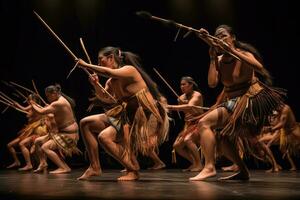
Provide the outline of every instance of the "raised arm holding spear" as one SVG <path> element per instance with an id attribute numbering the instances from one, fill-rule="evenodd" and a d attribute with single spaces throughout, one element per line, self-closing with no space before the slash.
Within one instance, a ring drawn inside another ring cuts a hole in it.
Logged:
<path id="1" fill-rule="evenodd" d="M 68 47 L 58 36 L 50 27 L 34 10 L 34 13 L 37 17 L 48 30 L 57 40 L 67 51 L 73 58 L 76 62 L 75 66 L 72 69 L 69 73 L 67 77 L 67 79 L 70 75 L 76 68 L 78 64 L 78 58 Z M 99 84 L 99 88 L 100 86 L 103 90 L 105 94 L 106 93 L 109 97 L 110 99 L 111 97 L 114 102 L 117 102 L 117 100 L 111 95 Z M 91 76 L 91 74 L 87 69 L 83 68 L 83 69 L 87 75 Z M 84 45 L 81 38 L 81 44 L 83 48 L 85 51 L 86 52 Z M 88 58 L 90 62 L 89 55 L 88 57 Z"/>
<path id="2" fill-rule="evenodd" d="M 218 47 L 225 51 L 232 56 L 238 60 L 242 60 L 239 57 L 232 52 L 231 52 L 229 47 L 227 43 L 220 39 L 216 37 L 211 35 L 207 32 L 204 31 L 204 29 L 197 30 L 197 29 L 181 24 L 171 20 L 166 19 L 151 15 L 149 12 L 144 11 L 143 11 L 136 12 L 137 15 L 146 19 L 150 19 L 161 22 L 170 26 L 171 26 L 181 29 L 186 29 L 188 32 L 184 35 L 187 36 L 190 32 L 194 32 L 197 33 L 199 37 L 205 41 L 206 43 L 212 47 Z M 177 37 L 178 33 L 176 36 Z"/>

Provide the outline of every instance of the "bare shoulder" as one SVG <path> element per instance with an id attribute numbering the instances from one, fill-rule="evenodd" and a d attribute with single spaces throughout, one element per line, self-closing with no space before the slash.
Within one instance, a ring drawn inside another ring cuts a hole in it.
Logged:
<path id="1" fill-rule="evenodd" d="M 286 104 L 285 104 L 283 108 L 283 111 L 286 112 L 292 112 L 292 110 L 290 106 Z"/>
<path id="2" fill-rule="evenodd" d="M 124 70 L 137 71 L 137 70 L 134 66 L 130 65 L 125 65 L 121 68 Z"/>
<path id="3" fill-rule="evenodd" d="M 194 91 L 194 92 L 193 96 L 196 97 L 202 97 L 202 94 L 198 91 Z"/>

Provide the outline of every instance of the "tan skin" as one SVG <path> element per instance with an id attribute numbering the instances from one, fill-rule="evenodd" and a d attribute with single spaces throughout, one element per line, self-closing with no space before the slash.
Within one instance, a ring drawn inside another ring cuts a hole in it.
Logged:
<path id="1" fill-rule="evenodd" d="M 51 93 L 46 93 L 46 96 L 50 104 L 43 108 L 37 106 L 31 101 L 34 110 L 40 114 L 44 115 L 53 114 L 53 119 L 55 122 L 57 127 L 62 127 L 66 124 L 74 120 L 73 112 L 70 103 L 62 96 L 56 92 Z M 43 158 L 43 153 L 45 153 L 47 157 L 53 161 L 53 162 L 59 167 L 55 170 L 49 172 L 53 174 L 70 173 L 71 169 L 60 157 L 55 150 L 59 148 L 56 144 L 52 139 L 46 140 L 47 136 L 43 136 L 36 139 L 36 144 L 38 148 L 38 151 Z M 76 122 L 75 122 L 58 131 L 64 132 L 62 131 L 70 132 L 75 131 L 79 128 Z M 73 133 L 67 135 L 67 136 L 77 140 L 79 138 L 77 133 Z M 40 164 L 37 170 L 41 169 L 46 167 L 45 161 L 40 163 Z M 41 159 L 45 160 L 45 158 Z"/>
<path id="2" fill-rule="evenodd" d="M 166 167 L 165 163 L 160 159 L 155 150 L 155 147 L 157 143 L 157 137 L 155 132 L 153 132 L 151 136 L 150 135 L 151 139 L 152 151 L 151 151 L 146 155 L 148 156 L 152 159 L 153 163 L 153 166 L 148 168 L 148 169 L 153 170 L 157 170 L 162 169 Z M 157 120 L 154 116 L 153 119 L 150 123 L 151 123 L 151 125 L 150 129 L 152 130 L 156 130 L 158 123 L 157 124 Z M 161 96 L 159 100 L 161 104 L 167 105 L 167 99 L 165 97 Z"/>
<path id="3" fill-rule="evenodd" d="M 25 171 L 33 169 L 30 156 L 30 153 L 28 149 L 32 144 L 33 138 L 34 136 L 32 135 L 28 137 L 21 140 L 19 137 L 8 143 L 7 147 L 12 155 L 14 160 L 14 163 L 13 163 L 6 168 L 11 168 L 20 166 L 20 162 L 16 154 L 16 152 L 14 148 L 14 146 L 19 145 L 20 148 L 25 160 L 26 164 L 24 167 L 20 168 L 19 167 L 19 171 Z M 29 123 L 39 120 L 41 117 L 42 116 L 35 112 L 34 111 L 31 105 L 29 105 L 25 107 L 16 102 L 14 102 L 14 105 L 20 109 L 27 112 L 27 114 L 26 116 L 28 120 L 28 124 Z"/>
<path id="4" fill-rule="evenodd" d="M 203 106 L 203 99 L 201 93 L 193 90 L 193 84 L 185 80 L 181 80 L 180 86 L 183 94 L 179 98 L 178 100 L 181 105 L 168 105 L 166 109 L 172 110 L 185 112 L 184 113 L 187 120 L 193 116 L 204 113 L 202 109 L 197 108 L 197 106 Z M 201 163 L 200 156 L 198 150 L 197 144 L 199 138 L 191 133 L 185 136 L 184 138 L 180 137 L 177 138 L 173 145 L 173 147 L 181 156 L 185 158 L 191 162 L 191 165 L 187 168 L 182 171 L 200 171 L 203 167 Z"/>
<path id="5" fill-rule="evenodd" d="M 297 122 L 294 114 L 291 108 L 286 104 L 285 104 L 278 114 L 274 115 L 272 121 L 271 126 L 267 127 L 264 128 L 265 133 L 264 134 L 260 139 L 261 142 L 266 143 L 268 148 L 273 144 L 278 144 L 280 140 L 280 130 L 283 129 L 287 135 L 292 135 L 292 136 L 295 140 L 299 140 L 300 138 L 300 128 Z M 283 152 L 281 153 L 286 153 L 287 157 L 288 160 L 291 166 L 290 170 L 292 171 L 296 170 L 296 166 L 291 157 L 289 153 L 290 152 Z M 268 171 L 273 172 L 277 172 L 279 171 L 281 167 L 277 164 L 276 160 L 274 158 L 274 162 L 272 162 L 272 168 Z"/>
<path id="6" fill-rule="evenodd" d="M 121 181 L 126 181 L 137 180 L 139 177 L 139 165 L 134 155 L 130 156 L 126 155 L 122 157 L 122 153 L 124 152 L 124 148 L 121 144 L 117 143 L 117 132 L 115 128 L 109 124 L 106 114 L 95 115 L 89 116 L 81 120 L 80 125 L 81 131 L 88 153 L 90 161 L 90 166 L 78 180 L 85 180 L 93 176 L 97 176 L 101 174 L 101 170 L 98 153 L 98 141 L 106 151 L 121 163 L 127 170 L 126 174 L 117 179 Z M 135 67 L 128 65 L 121 67 L 119 67 L 113 55 L 105 56 L 99 53 L 98 58 L 98 66 L 87 63 L 80 59 L 79 60 L 79 66 L 92 70 L 100 75 L 110 77 L 105 84 L 105 89 L 116 99 L 121 99 L 125 97 L 129 97 L 135 94 L 139 91 L 147 87 L 142 77 Z M 107 103 L 114 103 L 114 100 L 111 98 L 96 85 L 97 79 L 92 80 L 98 98 Z M 147 95 L 149 100 L 154 102 L 152 95 L 148 91 Z"/>
<path id="7" fill-rule="evenodd" d="M 201 36 L 211 47 L 209 53 L 211 59 L 208 74 L 208 85 L 211 87 L 216 87 L 219 82 L 228 87 L 241 83 L 251 81 L 254 77 L 254 70 L 260 70 L 263 68 L 262 64 L 256 59 L 252 53 L 236 48 L 233 43 L 235 38 L 228 33 L 226 29 L 222 28 L 217 30 L 216 36 L 223 41 L 217 44 L 207 37 L 204 36 L 209 33 L 204 29 L 200 29 Z M 205 165 L 203 170 L 199 174 L 189 179 L 193 181 L 200 181 L 216 175 L 215 162 L 215 152 L 216 138 L 213 129 L 225 127 L 227 119 L 230 117 L 230 113 L 223 107 L 219 107 L 209 113 L 199 120 L 198 127 L 201 138 L 200 141 L 205 158 Z M 227 139 L 220 141 L 221 152 L 232 161 L 238 165 L 240 169 L 238 173 L 224 179 L 249 179 L 249 173 L 245 165 L 241 159 L 238 152 L 233 145 L 229 143 Z M 221 56 L 217 56 L 217 51 L 223 48 L 227 50 L 238 57 L 241 61 L 238 60 L 223 51 Z M 218 113 L 222 112 L 222 119 L 218 121 Z"/>

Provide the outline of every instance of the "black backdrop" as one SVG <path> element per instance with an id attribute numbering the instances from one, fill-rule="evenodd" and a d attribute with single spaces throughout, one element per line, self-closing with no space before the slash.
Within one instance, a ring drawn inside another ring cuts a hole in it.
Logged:
<path id="1" fill-rule="evenodd" d="M 157 16 L 170 19 L 195 28 L 204 27 L 212 33 L 219 24 L 228 24 L 233 27 L 239 40 L 251 43 L 259 50 L 264 59 L 265 65 L 274 77 L 274 85 L 288 90 L 287 102 L 293 109 L 298 120 L 300 107 L 298 93 L 299 80 L 296 71 L 299 64 L 294 47 L 297 43 L 298 29 L 297 12 L 292 12 L 293 5 L 288 1 L 284 3 L 277 1 L 240 1 L 226 0 L 222 1 L 214 0 L 168 0 L 164 1 L 156 0 L 119 0 L 64 0 L 1 0 L 1 46 L 0 80 L 13 81 L 32 88 L 30 80 L 34 79 L 42 95 L 43 89 L 50 84 L 61 83 L 64 92 L 75 99 L 77 103 L 76 116 L 80 119 L 90 114 L 85 111 L 88 105 L 88 98 L 91 94 L 91 87 L 87 81 L 87 77 L 81 70 L 77 70 L 66 80 L 67 74 L 74 64 L 72 58 L 36 18 L 33 14 L 33 9 L 43 18 L 70 48 L 79 57 L 85 58 L 78 39 L 82 37 L 93 62 L 96 63 L 97 53 L 101 47 L 110 46 L 117 46 L 126 51 L 131 51 L 140 55 L 145 69 L 158 84 L 161 90 L 168 98 L 170 104 L 176 103 L 176 98 L 153 71 L 154 66 L 180 94 L 179 85 L 180 77 L 187 75 L 192 76 L 199 85 L 204 96 L 205 106 L 211 106 L 221 88 L 209 89 L 207 83 L 207 72 L 209 59 L 208 52 L 208 46 L 202 41 L 193 35 L 183 38 L 184 32 L 180 32 L 176 42 L 174 40 L 177 30 L 153 21 L 142 19 L 135 15 L 136 11 L 145 10 Z M 26 121 L 25 115 L 10 109 L 0 116 L 0 155 L 1 165 L 5 165 L 10 159 L 5 145 L 16 136 L 17 132 Z M 182 124 L 178 119 L 177 115 L 173 115 L 177 123 L 170 129 L 170 140 L 161 147 L 161 156 L 169 165 L 171 146 Z M 0 89 L 7 93 L 12 92 L 1 82 Z M 0 105 L 1 112 L 6 106 Z M 92 113 L 100 112 L 93 109 Z M 78 144 L 83 148 L 82 141 Z"/>

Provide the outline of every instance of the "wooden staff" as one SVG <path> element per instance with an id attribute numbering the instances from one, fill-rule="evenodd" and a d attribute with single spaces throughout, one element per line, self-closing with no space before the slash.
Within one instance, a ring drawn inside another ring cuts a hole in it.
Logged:
<path id="1" fill-rule="evenodd" d="M 23 102 L 27 101 L 27 97 L 18 90 L 15 88 L 14 88 L 17 93 L 26 101 Z"/>
<path id="2" fill-rule="evenodd" d="M 175 95 L 178 99 L 179 97 L 179 96 L 174 90 L 162 76 L 154 67 L 153 69 L 157 74 L 169 88 Z"/>
<path id="3" fill-rule="evenodd" d="M 10 85 L 11 84 L 20 88 L 27 91 L 32 94 L 35 94 L 38 96 L 36 93 L 36 92 L 33 91 L 27 88 L 12 81 L 10 81 Z M 26 99 L 28 99 L 27 97 Z"/>
<path id="4" fill-rule="evenodd" d="M 92 64 L 91 60 L 88 53 L 86 49 L 83 41 L 81 37 L 80 39 L 80 43 L 88 60 L 89 63 Z M 103 87 L 99 82 L 97 84 L 110 98 L 114 100 L 115 103 L 118 101 Z M 82 68 L 89 77 L 93 76 L 92 75 L 86 68 Z"/>
<path id="5" fill-rule="evenodd" d="M 201 34 L 203 37 L 203 34 L 198 30 L 194 28 L 178 23 L 174 21 L 165 19 L 155 16 L 152 15 L 148 12 L 144 11 L 140 11 L 136 13 L 139 16 L 147 19 L 151 19 L 162 22 L 171 26 L 179 27 L 180 29 L 183 28 L 187 30 L 190 32 L 192 31 Z M 216 37 L 209 34 L 206 34 L 205 36 L 217 42 L 217 43 L 221 43 L 227 46 L 229 45 L 222 40 Z M 226 49 L 220 46 L 220 48 L 221 48 L 229 54 L 235 58 L 240 61 L 241 59 Z"/>
<path id="6" fill-rule="evenodd" d="M 209 110 L 210 108 L 209 107 L 197 106 L 193 105 L 192 108 L 198 109 Z"/>
<path id="7" fill-rule="evenodd" d="M 20 109 L 11 104 L 7 103 L 8 102 L 2 101 L 0 98 L 0 102 L 4 104 L 17 110 L 18 111 L 22 112 L 23 113 L 28 114 L 28 112 Z"/>
<path id="8" fill-rule="evenodd" d="M 3 114 L 7 111 L 10 106 L 6 106 L 5 110 L 4 108 L 3 111 L 0 113 Z"/>
<path id="9" fill-rule="evenodd" d="M 82 38 L 80 38 L 80 42 L 81 46 L 82 47 L 87 58 L 89 63 L 92 64 L 90 57 L 86 49 Z"/>
<path id="10" fill-rule="evenodd" d="M 38 91 L 36 86 L 34 80 L 32 80 L 32 83 L 35 91 L 37 95 L 45 105 L 47 105 L 46 101 L 42 98 Z"/>
<path id="11" fill-rule="evenodd" d="M 15 101 L 6 95 L 2 92 L 0 90 L 0 95 L 1 93 L 0 97 L 10 103 L 13 104 Z"/>
<path id="12" fill-rule="evenodd" d="M 67 46 L 56 34 L 47 24 L 35 11 L 33 11 L 34 13 L 37 17 L 48 30 L 58 41 L 69 53 L 73 58 L 75 60 L 78 58 L 75 55 Z"/>
<path id="13" fill-rule="evenodd" d="M 160 74 L 154 67 L 153 69 L 157 74 L 171 90 L 175 95 L 179 101 L 179 96 L 168 83 Z M 181 116 L 178 110 L 177 113 L 179 117 L 180 120 L 181 118 Z"/>
<path id="14" fill-rule="evenodd" d="M 34 13 L 37 17 L 48 30 L 58 41 L 67 51 L 73 58 L 75 60 L 79 59 L 77 57 L 68 47 L 58 36 L 50 27 L 35 11 L 33 11 Z M 67 77 L 67 79 L 76 68 L 77 68 L 78 63 L 77 61 L 75 65 L 69 73 Z"/>
<path id="15" fill-rule="evenodd" d="M 9 83 L 5 81 L 2 81 L 3 83 L 14 90 L 23 98 L 24 98 L 25 101 L 27 101 L 27 96 L 26 96 L 22 93 L 15 87 Z"/>

